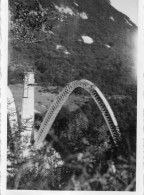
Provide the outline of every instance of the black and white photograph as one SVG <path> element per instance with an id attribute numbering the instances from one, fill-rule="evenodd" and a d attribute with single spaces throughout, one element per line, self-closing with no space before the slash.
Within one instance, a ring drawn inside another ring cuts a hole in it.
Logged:
<path id="1" fill-rule="evenodd" d="M 8 10 L 7 14 L 8 22 L 8 37 L 7 76 L 6 93 L 7 91 L 6 126 L 6 144 L 6 175 L 5 173 L 6 190 L 11 191 L 18 190 L 18 194 L 25 190 L 29 193 L 39 191 L 48 193 L 51 191 L 73 191 L 120 192 L 137 192 L 138 179 L 138 170 L 141 166 L 138 161 L 138 155 L 142 153 L 138 138 L 138 131 L 144 132 L 138 125 L 138 104 L 138 55 L 139 7 L 139 0 L 8 0 Z"/>

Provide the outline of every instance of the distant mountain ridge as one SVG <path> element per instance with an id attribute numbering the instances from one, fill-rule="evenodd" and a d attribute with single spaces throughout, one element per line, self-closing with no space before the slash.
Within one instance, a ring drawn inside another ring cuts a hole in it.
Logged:
<path id="1" fill-rule="evenodd" d="M 104 0 L 60 0 L 35 0 L 31 1 L 9 0 L 10 19 L 9 44 L 9 83 L 12 84 L 22 82 L 24 71 L 31 70 L 31 69 L 35 71 L 36 82 L 37 82 L 43 85 L 58 85 L 63 86 L 76 79 L 80 79 L 84 78 L 90 80 L 100 87 L 106 94 L 126 94 L 129 88 L 135 88 L 136 84 L 136 80 L 134 76 L 135 72 L 135 63 L 134 54 L 136 47 L 134 40 L 134 37 L 137 32 L 137 27 L 127 16 L 121 13 L 111 6 L 110 1 Z"/>

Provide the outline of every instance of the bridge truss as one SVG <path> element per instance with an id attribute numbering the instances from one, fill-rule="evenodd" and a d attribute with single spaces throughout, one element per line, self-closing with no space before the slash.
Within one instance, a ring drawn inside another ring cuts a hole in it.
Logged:
<path id="1" fill-rule="evenodd" d="M 115 144 L 116 146 L 118 143 L 118 141 L 120 138 L 121 137 L 120 132 L 117 121 L 111 108 L 108 102 L 102 93 L 99 89 L 99 88 L 95 86 L 92 82 L 83 79 L 79 81 L 77 80 L 70 83 L 63 89 L 55 99 L 54 101 L 47 112 L 45 117 L 41 125 L 36 138 L 35 143 L 35 147 L 37 148 L 41 147 L 44 140 L 57 116 L 61 109 L 64 104 L 67 100 L 70 95 L 75 89 L 80 87 L 81 88 L 85 89 L 91 96 L 94 100 L 101 112 L 104 118 L 109 130 Z"/>

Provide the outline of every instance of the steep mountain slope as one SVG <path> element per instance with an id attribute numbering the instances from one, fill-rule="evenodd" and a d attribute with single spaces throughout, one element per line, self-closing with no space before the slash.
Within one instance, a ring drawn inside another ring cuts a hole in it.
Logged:
<path id="1" fill-rule="evenodd" d="M 10 17 L 9 46 L 9 83 L 13 84 L 22 82 L 24 72 L 31 69 L 35 71 L 36 82 L 40 83 L 43 85 L 57 85 L 64 86 L 69 82 L 78 79 L 85 78 L 90 80 L 98 86 L 107 94 L 127 94 L 128 89 L 135 89 L 136 80 L 135 77 L 135 64 L 134 53 L 136 48 L 134 38 L 137 28 L 130 20 L 129 18 L 112 7 L 109 1 L 105 0 L 60 0 L 41 0 L 29 1 L 9 0 L 10 9 Z"/>

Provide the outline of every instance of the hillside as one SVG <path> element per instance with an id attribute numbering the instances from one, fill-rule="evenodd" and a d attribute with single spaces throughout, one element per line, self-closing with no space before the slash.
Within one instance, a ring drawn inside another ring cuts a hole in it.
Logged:
<path id="1" fill-rule="evenodd" d="M 57 85 L 64 86 L 69 82 L 78 79 L 85 78 L 90 80 L 100 87 L 103 92 L 110 94 L 121 94 L 126 93 L 127 88 L 131 87 L 131 85 L 135 85 L 135 60 L 133 54 L 136 48 L 135 47 L 133 38 L 138 28 L 131 22 L 129 18 L 112 7 L 109 2 L 104 0 L 86 1 L 77 0 L 77 2 L 72 0 L 66 1 L 25 1 L 23 2 L 16 0 L 14 1 L 10 1 L 10 11 L 11 21 L 9 36 L 9 84 L 22 83 L 24 69 L 25 70 L 33 69 L 35 72 L 36 82 L 45 85 Z M 17 77 L 13 78 L 15 74 Z"/>

